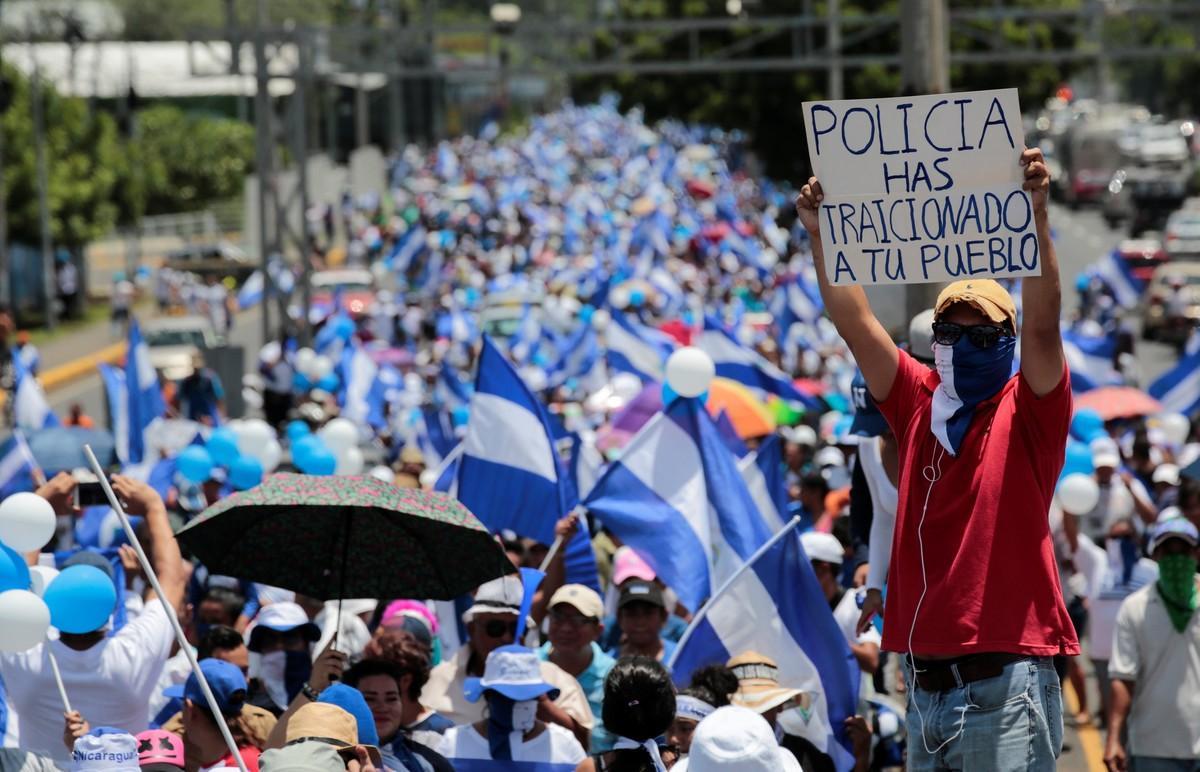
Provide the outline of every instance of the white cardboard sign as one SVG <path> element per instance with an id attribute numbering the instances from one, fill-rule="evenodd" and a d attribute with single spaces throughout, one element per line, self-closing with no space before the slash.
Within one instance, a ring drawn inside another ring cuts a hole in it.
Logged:
<path id="1" fill-rule="evenodd" d="M 998 278 L 1041 275 L 1040 255 L 1030 195 L 1022 189 L 1024 171 L 1018 161 L 1025 146 L 1017 89 L 1003 89 L 911 97 L 803 103 L 810 161 L 825 193 L 819 213 L 826 268 L 831 284 L 891 284 L 942 282 L 975 277 Z"/>

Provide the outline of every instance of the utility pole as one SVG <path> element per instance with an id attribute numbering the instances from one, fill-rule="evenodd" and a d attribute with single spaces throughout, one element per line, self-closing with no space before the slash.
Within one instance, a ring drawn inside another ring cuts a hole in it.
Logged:
<path id="1" fill-rule="evenodd" d="M 14 86 L 4 77 L 2 69 L 3 58 L 0 54 L 0 303 L 11 306 L 11 299 L 9 290 L 10 276 L 8 255 L 7 206 L 4 178 L 4 141 L 3 118 L 9 108 Z M 4 28 L 0 27 L 0 50 L 2 50 Z"/>
<path id="2" fill-rule="evenodd" d="M 840 100 L 844 98 L 844 89 L 843 68 L 841 58 L 841 33 L 840 0 L 828 0 L 827 6 L 828 12 L 828 23 L 827 34 L 830 62 L 828 74 L 827 98 L 831 100 Z"/>
<path id="3" fill-rule="evenodd" d="M 950 90 L 948 13 L 946 0 L 900 0 L 902 93 L 908 95 L 942 93 Z M 906 319 L 910 319 L 923 310 L 933 306 L 940 288 L 939 284 L 907 284 L 905 288 L 905 304 Z"/>
<path id="4" fill-rule="evenodd" d="M 34 129 L 35 159 L 38 181 L 39 215 L 40 222 L 45 324 L 48 330 L 53 330 L 55 326 L 55 278 L 48 196 L 48 173 L 45 146 L 45 126 L 44 109 L 39 60 L 37 54 L 33 52 L 33 75 L 31 82 L 32 113 Z"/>
<path id="5" fill-rule="evenodd" d="M 258 247 L 264 292 L 261 306 L 262 320 L 262 345 L 272 340 L 270 317 L 270 308 L 274 282 L 268 269 L 271 253 L 271 243 L 268 237 L 267 206 L 268 187 L 272 178 L 271 110 L 265 40 L 266 9 L 264 0 L 257 0 L 256 7 L 254 48 L 256 67 L 255 125 L 256 129 L 256 166 L 259 219 Z"/>
<path id="6" fill-rule="evenodd" d="M 307 101 L 308 91 L 311 80 L 311 62 L 308 33 L 301 29 L 296 38 L 299 75 L 294 93 L 296 115 L 293 119 L 295 138 L 298 188 L 300 207 L 300 254 L 302 273 L 303 320 L 301 325 L 303 345 L 310 345 L 312 338 L 312 325 L 310 317 L 312 282 L 312 255 L 308 226 L 308 211 L 309 207 L 307 167 L 309 150 Z"/>

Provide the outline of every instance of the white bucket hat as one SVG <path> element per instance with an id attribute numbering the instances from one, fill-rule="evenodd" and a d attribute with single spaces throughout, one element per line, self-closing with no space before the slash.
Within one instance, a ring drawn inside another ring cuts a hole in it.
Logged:
<path id="1" fill-rule="evenodd" d="M 800 772 L 801 766 L 790 752 L 780 747 L 769 724 L 760 715 L 749 709 L 736 706 L 726 706 L 716 710 L 696 727 L 688 757 L 675 765 L 672 772 Z"/>

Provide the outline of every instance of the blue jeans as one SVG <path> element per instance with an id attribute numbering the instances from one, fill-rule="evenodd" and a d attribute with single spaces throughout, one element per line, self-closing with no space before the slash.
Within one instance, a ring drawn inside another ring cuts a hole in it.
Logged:
<path id="1" fill-rule="evenodd" d="M 904 658 L 908 686 L 907 727 L 907 770 L 914 772 L 966 771 L 973 772 L 1053 772 L 1061 749 L 1063 736 L 1061 685 L 1050 658 L 1032 658 L 1008 664 L 999 676 L 974 682 L 942 692 L 924 691 L 917 686 L 910 659 Z"/>
<path id="2" fill-rule="evenodd" d="M 1135 755 L 1130 757 L 1129 772 L 1200 772 L 1200 760 L 1192 759 L 1181 759 Z"/>

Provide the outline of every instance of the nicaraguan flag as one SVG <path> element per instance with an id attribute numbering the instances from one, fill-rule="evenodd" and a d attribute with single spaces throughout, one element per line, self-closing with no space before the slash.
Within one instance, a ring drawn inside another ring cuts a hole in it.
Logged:
<path id="1" fill-rule="evenodd" d="M 1193 332 L 1183 355 L 1176 366 L 1155 380 L 1148 388 L 1149 394 L 1160 401 L 1167 412 L 1180 413 L 1191 418 L 1200 408 L 1200 333 Z"/>
<path id="2" fill-rule="evenodd" d="M 161 393 L 157 374 L 150 360 L 148 347 L 142 339 L 137 321 L 133 318 L 130 323 L 125 369 L 128 424 L 127 457 L 121 457 L 122 463 L 131 464 L 141 463 L 145 452 L 144 432 L 151 422 L 165 413 L 165 404 Z M 121 440 L 117 437 L 117 446 L 121 447 Z"/>
<path id="3" fill-rule="evenodd" d="M 810 287 L 802 275 L 791 275 L 776 285 L 770 306 L 772 313 L 781 333 L 786 334 L 794 323 L 813 324 L 823 311 L 823 305 L 817 287 Z"/>
<path id="4" fill-rule="evenodd" d="M 553 543 L 555 523 L 573 510 L 576 504 L 564 465 L 556 452 L 551 426 L 544 409 L 491 339 L 485 335 L 479 359 L 478 371 L 458 472 L 458 499 L 494 533 L 506 529 L 546 544 Z M 581 528 L 571 543 L 563 546 L 568 566 L 591 548 L 586 528 Z M 568 573 L 568 581 L 597 585 L 596 571 L 593 557 L 589 576 Z"/>
<path id="5" fill-rule="evenodd" d="M 264 296 L 265 284 L 262 270 L 255 270 L 246 280 L 238 292 L 237 299 L 239 309 L 244 310 L 261 303 Z"/>
<path id="6" fill-rule="evenodd" d="M 722 409 L 714 420 L 719 433 L 727 448 L 739 459 L 743 458 L 749 453 L 749 449 L 741 439 L 726 412 Z"/>
<path id="7" fill-rule="evenodd" d="M 398 274 L 402 274 L 408 271 L 414 259 L 427 248 L 427 233 L 422 225 L 414 225 L 396 241 L 391 252 L 385 259 L 385 265 Z"/>
<path id="8" fill-rule="evenodd" d="M 605 330 L 606 356 L 609 367 L 616 371 L 632 373 L 644 381 L 663 381 L 665 362 L 675 347 L 668 336 L 631 320 L 622 312 L 615 310 L 611 314 L 611 321 Z"/>
<path id="9" fill-rule="evenodd" d="M 1124 381 L 1113 365 L 1117 343 L 1116 332 L 1103 336 L 1087 335 L 1077 330 L 1068 328 L 1062 331 L 1064 353 L 1071 376 L 1072 389 L 1076 392 L 1084 392 L 1101 386 L 1120 385 Z"/>
<path id="10" fill-rule="evenodd" d="M 384 379 L 377 378 L 380 369 L 362 347 L 356 345 L 343 369 L 344 393 L 344 402 L 342 408 L 342 415 L 360 426 L 369 424 L 376 428 L 380 428 L 379 424 L 370 422 L 373 417 L 376 422 L 383 420 L 383 389 L 387 388 Z M 377 413 L 373 416 L 371 399 L 374 395 L 376 399 L 375 408 Z"/>
<path id="11" fill-rule="evenodd" d="M 471 387 L 462 381 L 450 366 L 444 359 L 441 364 L 438 380 L 435 386 L 435 398 L 442 408 L 451 411 L 461 407 L 465 407 L 469 404 L 471 397 Z"/>
<path id="12" fill-rule="evenodd" d="M 1134 276 L 1127 262 L 1114 250 L 1100 260 L 1097 265 L 1097 274 L 1112 291 L 1117 302 L 1126 309 L 1136 308 L 1140 301 L 1141 296 L 1145 288 L 1145 283 Z"/>
<path id="13" fill-rule="evenodd" d="M 41 386 L 33 375 L 27 369 L 20 356 L 12 356 L 11 359 L 15 373 L 13 419 L 18 428 L 28 431 L 34 431 L 59 425 L 59 420 L 53 412 Z"/>
<path id="14" fill-rule="evenodd" d="M 677 593 L 685 607 L 696 610 L 718 584 L 729 578 L 750 555 L 769 538 L 769 532 L 738 470 L 735 459 L 724 444 L 712 420 L 698 400 L 680 398 L 652 418 L 628 443 L 619 459 L 610 465 L 584 501 L 584 506 L 652 566 L 660 578 Z"/>
<path id="15" fill-rule="evenodd" d="M 800 706 L 781 712 L 778 722 L 789 733 L 804 737 L 833 759 L 836 768 L 842 772 L 852 769 L 855 762 L 842 724 L 855 713 L 861 673 L 803 550 L 795 523 L 790 523 L 740 569 L 695 616 L 680 642 L 669 665 L 677 681 L 685 684 L 696 669 L 709 664 L 722 664 L 732 657 L 752 649 L 778 662 L 781 686 L 803 690 Z"/>
<path id="16" fill-rule="evenodd" d="M 738 382 L 761 394 L 770 394 L 791 402 L 798 402 L 810 408 L 820 407 L 814 399 L 796 389 L 785 375 L 757 353 L 739 343 L 733 335 L 715 318 L 707 315 L 702 333 L 695 338 L 694 345 L 709 354 L 716 366 L 716 375 Z"/>
<path id="17" fill-rule="evenodd" d="M 444 493 L 457 498 L 459 464 L 463 451 L 463 445 L 461 442 L 442 458 L 440 465 L 434 467 L 435 481 L 433 489 L 438 492 Z"/>
<path id="18" fill-rule="evenodd" d="M 778 435 L 770 435 L 756 448 L 738 462 L 738 468 L 769 530 L 776 534 L 789 521 L 787 488 L 782 455 L 782 444 Z"/>
<path id="19" fill-rule="evenodd" d="M 18 429 L 0 445 L 0 500 L 18 492 L 33 492 L 36 488 L 36 464 L 24 438 L 23 433 Z"/>

